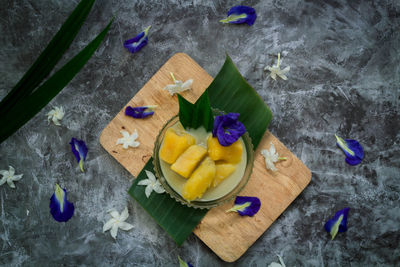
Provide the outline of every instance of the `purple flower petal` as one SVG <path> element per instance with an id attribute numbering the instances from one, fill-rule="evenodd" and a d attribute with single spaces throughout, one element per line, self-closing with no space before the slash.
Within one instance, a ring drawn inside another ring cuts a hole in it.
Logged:
<path id="1" fill-rule="evenodd" d="M 240 6 L 235 6 L 230 9 L 227 14 L 228 16 L 227 18 L 220 21 L 220 22 L 234 24 L 239 24 L 246 23 L 250 26 L 253 25 L 257 17 L 256 11 L 251 7 L 246 6 L 242 6 L 238 5 Z"/>
<path id="2" fill-rule="evenodd" d="M 343 232 L 347 231 L 347 219 L 348 213 L 350 208 L 346 207 L 346 208 L 336 212 L 335 216 L 331 219 L 327 221 L 324 227 L 327 232 L 331 234 L 332 240 L 333 240 L 338 232 Z"/>
<path id="3" fill-rule="evenodd" d="M 74 207 L 73 203 L 68 202 L 67 199 L 67 192 L 66 190 L 61 188 L 57 183 L 56 185 L 56 189 L 51 198 L 50 197 L 50 202 L 49 209 L 50 207 L 50 212 L 55 220 L 59 222 L 65 222 L 69 220 L 74 214 Z"/>
<path id="4" fill-rule="evenodd" d="M 85 162 L 88 151 L 88 149 L 84 141 L 83 140 L 79 140 L 75 138 L 72 138 L 70 143 L 72 151 L 80 167 L 82 172 L 84 171 L 83 166 L 83 162 L 84 160 Z"/>
<path id="5" fill-rule="evenodd" d="M 244 216 L 249 216 L 251 217 L 255 215 L 259 210 L 261 206 L 261 202 L 259 198 L 255 197 L 237 196 L 234 203 L 234 207 L 226 211 L 229 212 L 238 212 L 239 215 Z"/>
<path id="6" fill-rule="evenodd" d="M 124 43 L 124 47 L 130 51 L 128 52 L 135 53 L 141 50 L 148 42 L 148 37 L 147 39 L 148 33 L 148 32 L 151 26 L 148 26 L 144 31 L 140 33 L 136 36 L 135 37 L 125 41 Z"/>
<path id="7" fill-rule="evenodd" d="M 134 118 L 144 118 L 150 116 L 154 114 L 154 112 L 151 108 L 147 106 L 139 107 L 135 107 L 128 106 L 125 110 L 125 115 L 130 116 Z M 150 111 L 145 111 L 148 110 Z"/>
<path id="8" fill-rule="evenodd" d="M 237 120 L 240 115 L 239 113 L 229 113 L 225 115 L 216 116 L 214 120 L 213 131 L 212 130 L 213 137 L 217 137 L 219 142 L 223 146 L 229 146 L 238 140 L 246 131 L 245 126 L 241 122 Z"/>
<path id="9" fill-rule="evenodd" d="M 348 164 L 353 166 L 359 164 L 362 160 L 364 156 L 364 151 L 362 147 L 359 143 L 358 141 L 350 139 L 345 139 L 345 140 L 335 135 L 337 140 L 337 146 L 342 149 L 346 156 L 345 160 Z"/>

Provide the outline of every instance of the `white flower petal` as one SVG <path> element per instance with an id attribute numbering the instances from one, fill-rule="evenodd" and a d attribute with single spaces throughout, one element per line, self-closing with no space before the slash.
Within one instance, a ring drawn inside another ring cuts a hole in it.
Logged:
<path id="1" fill-rule="evenodd" d="M 156 180 L 156 179 L 155 175 L 151 172 L 147 170 L 145 170 L 146 174 L 150 181 L 155 182 Z"/>
<path id="2" fill-rule="evenodd" d="M 114 224 L 115 223 L 115 219 L 110 219 L 110 220 L 106 222 L 103 226 L 103 232 L 105 232 L 111 229 L 111 228 Z"/>
<path id="3" fill-rule="evenodd" d="M 120 215 L 118 211 L 114 210 L 112 210 L 109 212 L 112 217 L 116 219 L 119 219 Z"/>
<path id="4" fill-rule="evenodd" d="M 11 179 L 7 179 L 7 181 L 8 185 L 12 188 L 15 188 L 15 186 L 12 180 Z"/>
<path id="5" fill-rule="evenodd" d="M 184 90 L 192 89 L 191 88 L 193 81 L 193 79 L 190 79 L 188 80 L 187 81 L 183 83 L 182 88 Z"/>
<path id="6" fill-rule="evenodd" d="M 120 132 L 123 136 L 125 138 L 129 138 L 130 135 L 129 132 L 122 130 Z"/>
<path id="7" fill-rule="evenodd" d="M 12 178 L 13 181 L 18 181 L 22 178 L 23 174 L 19 174 L 21 175 L 16 175 L 13 177 Z"/>
<path id="8" fill-rule="evenodd" d="M 110 232 L 112 237 L 113 237 L 115 240 L 118 232 L 118 226 L 117 224 L 113 224 L 113 225 Z"/>
<path id="9" fill-rule="evenodd" d="M 133 228 L 133 225 L 130 224 L 125 222 L 119 222 L 118 225 L 119 228 L 125 231 L 127 231 Z"/>
<path id="10" fill-rule="evenodd" d="M 4 184 L 7 180 L 7 179 L 4 175 L 3 177 L 0 181 L 0 186 Z"/>
<path id="11" fill-rule="evenodd" d="M 276 153 L 276 151 L 275 147 L 271 141 L 270 146 L 270 153 L 271 155 Z"/>
<path id="12" fill-rule="evenodd" d="M 15 169 L 11 166 L 9 166 L 9 174 L 8 172 L 9 176 L 13 176 L 15 173 Z"/>
<path id="13" fill-rule="evenodd" d="M 140 181 L 139 180 L 138 185 L 146 185 L 146 186 L 152 183 L 153 182 L 149 179 L 145 179 Z"/>
<path id="14" fill-rule="evenodd" d="M 122 212 L 120 216 L 119 221 L 123 222 L 124 221 L 129 217 L 129 214 L 128 209 L 126 206 L 125 208 Z"/>
<path id="15" fill-rule="evenodd" d="M 153 186 L 153 188 L 155 192 L 160 194 L 165 192 L 165 189 L 162 187 L 160 183 L 157 183 L 157 184 Z"/>
<path id="16" fill-rule="evenodd" d="M 145 189 L 145 194 L 147 198 L 149 198 L 153 190 L 152 186 L 150 185 L 148 185 Z"/>

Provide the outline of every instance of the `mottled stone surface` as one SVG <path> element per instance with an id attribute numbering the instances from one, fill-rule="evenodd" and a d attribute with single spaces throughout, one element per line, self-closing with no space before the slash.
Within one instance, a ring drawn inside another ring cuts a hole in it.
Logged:
<path id="1" fill-rule="evenodd" d="M 127 193 L 133 177 L 100 147 L 99 133 L 169 57 L 178 52 L 185 52 L 215 77 L 228 52 L 244 76 L 270 107 L 275 115 L 269 129 L 312 170 L 313 177 L 309 186 L 258 241 L 233 266 L 266 266 L 281 254 L 287 266 L 399 266 L 400 258 L 400 114 L 400 32 L 400 5 L 399 1 L 281 1 L 244 1 L 257 10 L 258 18 L 253 26 L 222 25 L 218 22 L 236 1 L 114 1 L 98 0 L 83 27 L 61 63 L 75 54 L 104 27 L 114 14 L 115 20 L 105 41 L 84 68 L 53 101 L 15 134 L 0 145 L 0 169 L 7 169 L 9 164 L 25 175 L 12 190 L 6 185 L 0 186 L 0 265 L 49 266 L 71 265 L 118 266 L 177 266 L 177 255 L 189 260 L 196 266 L 224 266 L 229 264 L 223 262 L 193 234 L 180 248 Z M 7 93 L 34 61 L 79 1 L 65 0 L 28 0 L 14 1 L 0 0 L 0 99 Z M 75 216 L 67 223 L 58 223 L 51 218 L 48 206 L 56 182 L 69 189 L 69 198 L 76 206 Z M 335 145 L 334 133 L 359 140 L 364 147 L 366 156 L 362 164 L 354 167 L 346 165 L 343 154 Z M 114 207 L 120 211 L 127 205 L 131 215 L 127 221 L 135 226 L 130 232 L 120 231 L 115 242 L 108 233 L 102 234 L 102 226 L 108 219 L 106 211 Z M 322 226 L 336 211 L 347 206 L 351 208 L 348 221 L 349 230 L 332 241 Z M 123 41 L 135 35 L 148 25 L 152 25 L 148 45 L 139 54 L 129 54 L 122 46 Z M 68 144 L 72 136 L 87 141 L 89 151 L 85 174 L 80 172 Z M 282 53 L 282 67 L 291 66 L 287 81 L 273 81 L 263 68 L 274 63 L 278 52 Z M 66 111 L 61 127 L 47 124 L 45 114 L 54 106 L 62 105 Z"/>

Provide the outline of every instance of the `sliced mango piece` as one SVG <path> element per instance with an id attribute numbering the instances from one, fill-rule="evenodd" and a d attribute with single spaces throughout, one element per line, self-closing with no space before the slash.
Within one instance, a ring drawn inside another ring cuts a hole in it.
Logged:
<path id="1" fill-rule="evenodd" d="M 215 161 L 219 160 L 223 160 L 229 163 L 233 163 L 235 164 L 241 161 L 242 156 L 243 146 L 239 139 L 231 145 L 229 146 L 223 146 L 221 145 L 216 137 L 209 136 L 208 141 L 208 152 L 211 159 Z"/>
<path id="2" fill-rule="evenodd" d="M 182 176 L 186 178 L 188 178 L 201 160 L 203 159 L 207 152 L 207 150 L 205 147 L 198 145 L 191 145 L 186 151 L 181 154 L 175 162 L 175 163 L 171 165 L 171 169 Z"/>
<path id="3" fill-rule="evenodd" d="M 213 187 L 214 187 L 218 185 L 225 179 L 235 171 L 236 167 L 236 165 L 228 163 L 216 163 L 216 172 L 215 177 L 213 183 Z"/>
<path id="4" fill-rule="evenodd" d="M 160 158 L 164 161 L 172 165 L 182 153 L 189 147 L 195 143 L 195 139 L 191 134 L 178 132 L 171 128 L 168 128 L 165 134 L 163 143 L 160 150 Z"/>
<path id="5" fill-rule="evenodd" d="M 183 188 L 182 195 L 186 200 L 191 201 L 197 198 L 201 198 L 204 193 L 211 185 L 214 179 L 216 172 L 216 167 L 214 161 L 210 157 L 206 157 L 196 170 L 193 173 L 185 184 Z"/>

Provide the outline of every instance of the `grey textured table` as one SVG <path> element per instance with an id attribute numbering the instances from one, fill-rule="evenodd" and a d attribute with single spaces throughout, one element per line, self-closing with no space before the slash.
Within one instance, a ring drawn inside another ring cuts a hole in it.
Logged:
<path id="1" fill-rule="evenodd" d="M 6 185 L 0 187 L 0 265 L 49 266 L 71 265 L 118 266 L 177 266 L 178 255 L 197 266 L 224 266 L 229 264 L 223 262 L 193 234 L 180 248 L 127 193 L 133 177 L 100 147 L 99 133 L 169 57 L 178 52 L 186 52 L 214 77 L 228 52 L 244 76 L 271 108 L 275 117 L 268 128 L 312 170 L 313 177 L 309 186 L 258 241 L 233 266 L 266 266 L 281 254 L 287 266 L 400 266 L 400 133 L 399 103 L 400 99 L 400 1 L 326 1 L 250 1 L 241 3 L 255 7 L 259 16 L 253 26 L 224 25 L 218 22 L 236 2 L 220 1 L 174 1 L 158 3 L 149 1 L 112 1 L 98 0 L 79 34 L 62 61 L 75 54 L 104 27 L 114 14 L 116 19 L 103 43 L 85 67 L 53 101 L 19 131 L 0 145 L 0 169 L 7 169 L 9 164 L 24 175 L 13 190 Z M 37 57 L 79 1 L 61 0 L 10 1 L 0 0 L 0 98 L 4 97 Z M 58 223 L 51 218 L 48 206 L 56 182 L 68 188 L 70 200 L 76 205 L 75 216 L 66 223 Z M 108 219 L 106 211 L 114 207 L 120 211 L 127 205 L 131 214 L 127 221 L 135 226 L 130 232 L 119 231 L 116 242 L 108 233 L 102 234 L 102 226 Z M 357 139 L 365 148 L 365 158 L 359 166 L 351 167 L 344 162 L 344 155 L 335 145 L 335 132 L 343 137 Z M 323 228 L 324 222 L 338 210 L 350 206 L 347 232 L 331 240 Z M 68 143 L 72 136 L 85 140 L 89 148 L 85 174 L 80 172 Z M 123 48 L 123 41 L 135 35 L 151 24 L 148 46 L 133 56 Z M 273 81 L 263 69 L 267 65 L 274 65 L 278 51 L 282 53 L 282 67 L 291 66 L 287 81 Z M 47 124 L 45 115 L 53 106 L 63 106 L 66 111 L 61 127 Z"/>

